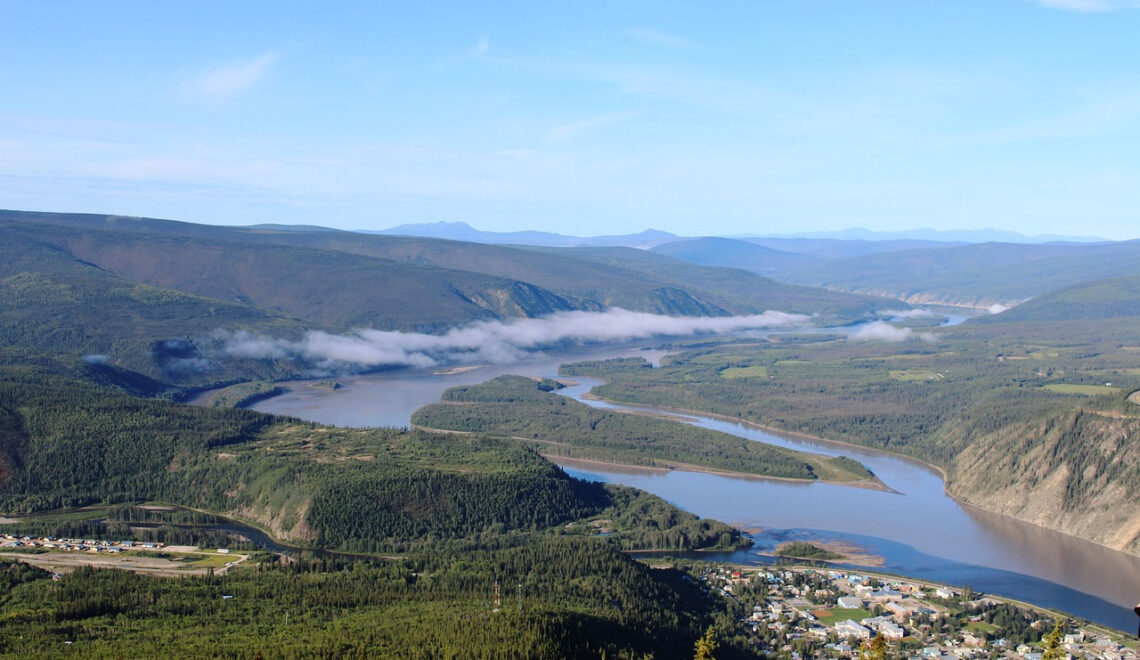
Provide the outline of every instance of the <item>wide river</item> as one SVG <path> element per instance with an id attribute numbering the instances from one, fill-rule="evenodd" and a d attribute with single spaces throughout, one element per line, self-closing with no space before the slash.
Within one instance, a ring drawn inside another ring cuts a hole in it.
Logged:
<path id="1" fill-rule="evenodd" d="M 687 422 L 761 442 L 824 455 L 848 455 L 870 468 L 893 492 L 820 484 L 733 477 L 686 471 L 650 471 L 564 464 L 568 473 L 581 478 L 631 485 L 652 492 L 688 511 L 756 530 L 754 549 L 706 557 L 745 563 L 769 561 L 758 553 L 791 539 L 837 541 L 855 545 L 884 558 L 884 571 L 958 585 L 1059 609 L 1126 631 L 1135 631 L 1136 619 L 1130 608 L 1140 599 L 1140 559 L 1086 541 L 962 505 L 945 494 L 939 474 L 923 464 L 883 452 L 765 432 L 727 421 L 685 414 Z M 611 347 L 551 351 L 511 365 L 487 365 L 438 373 L 408 370 L 337 379 L 343 387 L 333 390 L 305 382 L 287 383 L 288 392 L 255 405 L 257 410 L 349 427 L 406 426 L 415 409 L 438 400 L 444 388 L 481 382 L 505 373 L 554 378 L 562 362 L 639 355 L 656 362 L 664 351 Z M 561 391 L 590 405 L 610 408 L 647 410 L 579 398 L 598 382 L 579 378 L 580 384 Z"/>

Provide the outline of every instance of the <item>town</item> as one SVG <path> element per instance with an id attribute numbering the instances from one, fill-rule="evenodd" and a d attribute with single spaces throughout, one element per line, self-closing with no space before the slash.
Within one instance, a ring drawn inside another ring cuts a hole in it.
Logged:
<path id="1" fill-rule="evenodd" d="M 999 598 L 976 594 L 969 588 L 958 589 L 901 578 L 812 567 L 736 567 L 706 566 L 696 571 L 707 590 L 740 604 L 739 630 L 761 653 L 789 658 L 839 658 L 876 656 L 870 650 L 875 637 L 887 642 L 880 656 L 940 660 L 1015 658 L 1022 660 L 1041 660 L 1051 634 L 1056 635 L 1057 658 L 1093 658 L 1103 660 L 1137 660 L 1136 642 L 1116 631 L 1057 616 L 1053 613 Z M 1057 620 L 1061 622 L 1057 632 L 1053 632 Z"/>
<path id="2" fill-rule="evenodd" d="M 26 535 L 5 534 L 0 534 L 0 548 L 10 548 L 31 549 L 40 548 L 59 551 L 100 553 L 115 554 L 133 550 L 157 550 L 163 548 L 165 544 L 160 542 L 147 542 L 128 540 L 78 539 L 49 537 L 33 537 Z"/>

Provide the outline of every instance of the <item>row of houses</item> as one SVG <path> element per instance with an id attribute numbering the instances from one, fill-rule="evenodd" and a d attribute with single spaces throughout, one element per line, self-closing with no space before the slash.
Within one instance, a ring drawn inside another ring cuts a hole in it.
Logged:
<path id="1" fill-rule="evenodd" d="M 33 537 L 26 535 L 21 536 L 4 533 L 0 537 L 0 545 L 18 548 L 42 548 L 76 552 L 82 551 L 113 554 L 130 550 L 163 548 L 164 544 L 159 542 L 124 540 L 116 541 L 97 539 L 82 539 L 47 537 Z"/>

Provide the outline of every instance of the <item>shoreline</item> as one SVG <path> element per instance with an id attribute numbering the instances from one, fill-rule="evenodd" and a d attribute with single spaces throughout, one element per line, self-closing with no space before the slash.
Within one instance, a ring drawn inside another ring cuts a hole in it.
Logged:
<path id="1" fill-rule="evenodd" d="M 647 408 L 642 414 L 623 410 L 632 414 L 654 415 L 651 409 L 664 410 L 667 414 L 661 416 L 670 419 L 690 417 L 706 417 L 740 425 L 775 435 L 785 435 L 826 445 L 834 445 L 838 447 L 848 447 L 864 451 L 875 452 L 915 463 L 938 473 L 943 481 L 945 493 L 953 497 L 945 487 L 947 476 L 944 469 L 915 457 L 887 450 L 869 447 L 842 440 L 836 440 L 797 431 L 787 430 L 777 427 L 737 418 L 725 414 L 675 407 L 644 404 L 608 399 L 595 394 L 591 391 L 581 395 L 581 398 L 621 406 L 642 407 Z"/>
<path id="2" fill-rule="evenodd" d="M 702 466 L 672 461 L 662 462 L 662 466 L 646 466 L 599 459 L 589 459 L 538 452 L 545 458 L 554 464 L 580 464 L 582 468 L 596 467 L 610 469 L 617 467 L 627 469 L 633 472 L 658 473 L 666 473 L 674 471 L 683 471 L 754 480 L 769 480 L 796 483 L 808 485 L 820 483 L 875 490 L 889 490 L 889 488 L 864 485 L 862 481 L 854 482 L 844 482 L 816 479 L 801 479 L 771 476 Z M 519 438 L 528 442 L 535 441 Z"/>
<path id="3" fill-rule="evenodd" d="M 881 568 L 886 562 L 885 556 L 868 553 L 866 549 L 849 542 L 845 542 L 834 540 L 809 540 L 805 542 L 825 550 L 843 555 L 841 559 L 821 559 L 783 555 L 779 554 L 779 549 L 789 543 L 783 543 L 773 551 L 756 551 L 757 555 L 796 562 L 816 562 L 831 566 L 853 565 L 870 568 Z"/>
<path id="4" fill-rule="evenodd" d="M 781 481 L 808 485 L 820 483 L 888 492 L 897 492 L 876 478 L 874 482 L 869 483 L 865 480 L 853 481 L 841 481 L 818 479 L 802 479 L 773 476 L 724 469 L 674 461 L 661 461 L 661 466 L 648 466 L 603 459 L 573 457 L 539 451 L 539 455 L 555 465 L 576 463 L 586 470 L 592 467 L 608 469 L 623 468 L 633 472 L 666 473 L 673 471 L 683 471 L 746 479 Z M 433 433 L 461 435 L 476 435 L 478 432 L 435 428 L 411 423 L 410 428 Z M 511 439 L 525 442 L 570 447 L 575 445 L 517 437 Z"/>
<path id="5" fill-rule="evenodd" d="M 648 472 L 665 473 L 673 471 L 682 471 L 745 479 L 778 481 L 808 485 L 815 484 L 826 484 L 888 492 L 896 492 L 878 480 L 872 484 L 863 481 L 839 481 L 819 479 L 802 479 L 764 475 L 703 466 L 673 461 L 662 461 L 662 466 L 647 466 L 600 459 L 586 459 L 539 452 L 546 459 L 556 464 L 563 462 L 576 462 L 587 468 L 591 466 L 606 468 L 619 467 L 628 468 L 636 472 Z M 469 432 L 450 431 L 418 427 L 424 430 L 448 433 L 473 433 Z M 529 442 L 536 442 L 532 440 L 517 438 Z"/>

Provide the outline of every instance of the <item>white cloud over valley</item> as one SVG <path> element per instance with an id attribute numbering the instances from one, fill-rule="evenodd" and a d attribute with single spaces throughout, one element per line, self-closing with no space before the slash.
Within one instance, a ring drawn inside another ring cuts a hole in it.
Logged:
<path id="1" fill-rule="evenodd" d="M 544 317 L 511 321 L 484 321 L 457 327 L 439 335 L 362 329 L 341 336 L 315 330 L 296 341 L 255 335 L 246 331 L 219 333 L 221 354 L 234 358 L 263 359 L 298 359 L 322 371 L 385 366 L 429 367 L 439 364 L 473 362 L 510 362 L 518 360 L 524 351 L 566 343 L 618 342 L 657 336 L 676 336 L 729 333 L 750 330 L 783 328 L 806 324 L 811 317 L 769 310 L 757 315 L 723 317 L 676 317 L 637 312 L 617 308 L 602 312 L 563 312 Z"/>
<path id="2" fill-rule="evenodd" d="M 912 328 L 895 326 L 885 321 L 875 321 L 860 326 L 848 336 L 848 341 L 873 341 L 902 342 L 917 339 L 925 341 L 933 341 L 937 338 L 931 333 L 916 333 Z"/>

